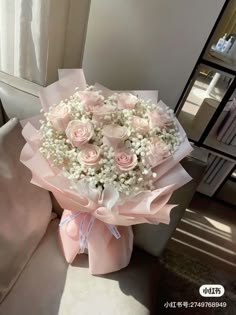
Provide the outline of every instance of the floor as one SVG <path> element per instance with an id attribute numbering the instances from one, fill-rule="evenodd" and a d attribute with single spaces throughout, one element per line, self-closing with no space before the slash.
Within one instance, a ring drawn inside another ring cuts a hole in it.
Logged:
<path id="1" fill-rule="evenodd" d="M 222 270 L 226 270 L 234 273 L 236 278 L 236 209 L 228 205 L 212 199 L 198 193 L 196 193 L 192 201 L 168 245 L 168 247 L 174 251 L 180 252 L 180 251 L 191 256 L 198 257 L 201 262 L 205 262 L 207 264 L 213 264 Z"/>

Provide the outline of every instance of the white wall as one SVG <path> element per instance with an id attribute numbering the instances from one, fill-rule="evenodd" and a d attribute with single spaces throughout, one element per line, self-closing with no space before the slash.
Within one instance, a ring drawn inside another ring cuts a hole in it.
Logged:
<path id="1" fill-rule="evenodd" d="M 159 89 L 159 96 L 168 104 L 174 108 L 182 91 L 218 15 L 225 0 L 119 0 L 115 1 L 109 0 L 92 0 L 83 62 L 83 66 L 87 79 L 90 84 L 98 82 L 113 89 Z"/>

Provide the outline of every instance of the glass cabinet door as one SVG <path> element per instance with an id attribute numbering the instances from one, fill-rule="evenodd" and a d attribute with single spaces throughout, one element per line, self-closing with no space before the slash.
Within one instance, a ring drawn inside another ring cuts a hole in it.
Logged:
<path id="1" fill-rule="evenodd" d="M 181 104 L 178 109 L 177 113 L 177 117 L 180 122 L 185 130 L 189 138 L 193 140 L 198 141 L 220 103 L 233 80 L 234 76 L 220 71 L 210 67 L 203 64 L 200 64 L 197 69 L 187 90 Z"/>
<path id="2" fill-rule="evenodd" d="M 235 90 L 221 113 L 218 118 L 214 125 L 211 129 L 207 137 L 204 142 L 205 145 L 212 148 L 225 153 L 233 157 L 232 158 L 236 158 L 236 90 Z"/>

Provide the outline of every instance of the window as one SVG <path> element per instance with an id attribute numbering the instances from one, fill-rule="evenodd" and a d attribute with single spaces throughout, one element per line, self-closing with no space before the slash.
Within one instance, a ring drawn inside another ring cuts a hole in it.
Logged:
<path id="1" fill-rule="evenodd" d="M 87 23 L 90 1 L 86 0 L 5 0 L 1 0 L 0 5 L 0 71 L 8 74 L 28 80 L 43 86 L 47 85 L 57 80 L 57 70 L 60 68 L 76 68 L 81 67 Z M 7 76 L 8 82 L 11 78 Z"/>

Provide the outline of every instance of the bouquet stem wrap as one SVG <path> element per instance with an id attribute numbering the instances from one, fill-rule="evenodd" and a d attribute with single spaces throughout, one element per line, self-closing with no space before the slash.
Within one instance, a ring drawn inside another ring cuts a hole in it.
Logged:
<path id="1" fill-rule="evenodd" d="M 64 211 L 60 223 L 59 234 L 65 258 L 71 264 L 77 254 L 88 253 L 89 259 L 89 269 L 92 274 L 104 274 L 118 270 L 128 265 L 131 256 L 133 245 L 133 234 L 131 226 L 135 224 L 148 223 L 153 224 L 164 223 L 168 224 L 170 219 L 169 214 L 174 205 L 167 204 L 173 192 L 192 179 L 179 163 L 192 149 L 182 128 L 179 124 L 179 131 L 183 139 L 179 147 L 173 155 L 165 159 L 152 170 L 157 173 L 153 191 L 142 190 L 130 196 L 121 195 L 112 184 L 105 186 L 103 190 L 99 190 L 85 180 L 81 180 L 72 185 L 71 181 L 63 175 L 62 171 L 53 165 L 40 153 L 41 137 L 39 121 L 42 117 L 38 116 L 22 122 L 24 127 L 22 133 L 26 142 L 21 154 L 21 162 L 27 166 L 32 172 L 32 183 L 52 192 Z M 62 100 L 69 99 L 77 87 L 81 90 L 86 89 L 86 82 L 82 69 L 75 70 L 64 70 L 59 72 L 59 81 L 43 89 L 40 94 L 40 98 L 44 112 L 49 112 L 50 105 L 57 104 Z M 112 91 L 97 85 L 105 97 L 112 95 Z M 152 97 L 153 93 L 146 93 L 142 91 L 141 96 Z"/>

